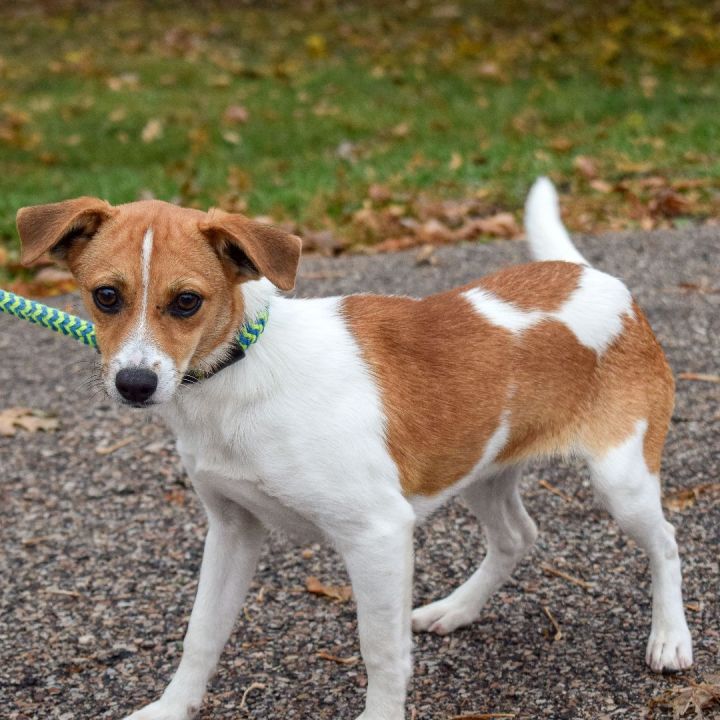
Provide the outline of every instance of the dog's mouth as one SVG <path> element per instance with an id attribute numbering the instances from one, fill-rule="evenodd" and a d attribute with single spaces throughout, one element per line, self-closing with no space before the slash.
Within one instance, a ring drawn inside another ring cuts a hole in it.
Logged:
<path id="1" fill-rule="evenodd" d="M 120 401 L 122 405 L 128 407 L 136 409 L 146 409 L 158 404 L 158 402 L 154 400 L 150 399 L 143 401 L 133 401 L 122 399 Z"/>

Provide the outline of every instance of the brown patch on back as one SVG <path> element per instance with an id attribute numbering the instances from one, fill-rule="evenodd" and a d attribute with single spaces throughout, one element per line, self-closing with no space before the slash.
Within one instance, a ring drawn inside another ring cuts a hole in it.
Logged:
<path id="1" fill-rule="evenodd" d="M 484 278 L 479 283 L 480 287 L 491 292 L 501 299 L 525 311 L 536 310 L 551 312 L 558 310 L 577 287 L 583 270 L 583 266 L 572 263 L 551 261 L 514 266 Z"/>
<path id="2" fill-rule="evenodd" d="M 452 484 L 469 472 L 478 461 L 485 445 L 498 426 L 507 394 L 509 378 L 506 371 L 511 347 L 510 333 L 483 320 L 456 290 L 423 300 L 375 296 L 351 296 L 344 299 L 343 308 L 351 329 L 379 383 L 388 424 L 387 437 L 388 447 L 400 471 L 402 488 L 406 495 L 433 494 Z"/>
<path id="3" fill-rule="evenodd" d="M 510 420 L 510 437 L 496 459 L 502 463 L 515 463 L 536 455 L 568 451 L 577 446 L 602 455 L 628 438 L 639 419 L 648 420 L 644 457 L 651 471 L 657 473 L 673 400 L 673 381 L 663 355 L 641 311 L 635 306 L 636 318 L 625 318 L 623 332 L 601 357 L 580 343 L 568 327 L 555 319 L 544 320 L 517 334 L 488 322 L 461 293 L 478 286 L 525 310 L 556 311 L 575 289 L 583 268 L 565 263 L 538 263 L 506 270 L 465 287 L 421 300 L 375 296 L 350 296 L 342 302 L 346 319 L 379 385 L 387 420 L 387 445 L 399 471 L 405 495 L 432 495 L 455 483 L 474 468 L 507 409 Z"/>
<path id="4" fill-rule="evenodd" d="M 380 386 L 388 423 L 387 445 L 399 468 L 403 490 L 408 495 L 436 493 L 468 474 L 481 458 L 485 446 L 499 426 L 503 411 L 510 408 L 513 417 L 510 441 L 501 454 L 501 460 L 512 461 L 558 444 L 582 401 L 589 377 L 595 366 L 595 354 L 581 346 L 570 331 L 559 322 L 546 321 L 518 336 L 487 321 L 461 293 L 479 286 L 524 309 L 552 310 L 561 306 L 577 286 L 581 268 L 567 263 L 537 263 L 508 269 L 461 288 L 420 300 L 371 296 L 350 296 L 343 301 L 347 320 Z M 580 379 L 578 394 L 566 390 L 574 377 Z M 548 407 L 554 407 L 554 421 L 548 422 Z"/>

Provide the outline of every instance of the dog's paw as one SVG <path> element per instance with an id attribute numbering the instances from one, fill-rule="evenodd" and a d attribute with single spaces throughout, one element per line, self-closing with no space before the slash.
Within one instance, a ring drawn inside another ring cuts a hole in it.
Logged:
<path id="1" fill-rule="evenodd" d="M 169 703 L 165 702 L 161 699 L 146 706 L 128 716 L 123 720 L 190 720 L 195 716 L 199 709 L 199 704 L 191 703 Z"/>
<path id="2" fill-rule="evenodd" d="M 446 635 L 458 628 L 472 623 L 476 619 L 477 613 L 466 605 L 448 597 L 413 610 L 411 615 L 413 632 L 431 632 L 441 635 Z"/>
<path id="3" fill-rule="evenodd" d="M 684 621 L 675 627 L 653 629 L 648 642 L 646 654 L 646 663 L 654 672 L 673 671 L 680 671 L 690 668 L 693 662 L 692 641 L 689 631 Z"/>

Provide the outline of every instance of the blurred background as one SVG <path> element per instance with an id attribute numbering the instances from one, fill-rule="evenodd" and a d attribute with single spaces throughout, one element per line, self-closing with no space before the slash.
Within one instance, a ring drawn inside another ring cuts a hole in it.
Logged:
<path id="1" fill-rule="evenodd" d="M 69 290 L 69 278 L 53 269 L 20 270 L 14 219 L 18 207 L 93 194 L 117 203 L 153 197 L 198 207 L 218 206 L 288 226 L 303 235 L 307 249 L 331 255 L 349 251 L 382 250 L 520 234 L 523 198 L 534 176 L 548 173 L 561 187 L 567 224 L 575 232 L 713 222 L 720 211 L 720 2 L 675 0 L 583 2 L 567 0 L 351 2 L 246 2 L 20 1 L 0 3 L 0 282 L 16 291 L 39 295 Z"/>

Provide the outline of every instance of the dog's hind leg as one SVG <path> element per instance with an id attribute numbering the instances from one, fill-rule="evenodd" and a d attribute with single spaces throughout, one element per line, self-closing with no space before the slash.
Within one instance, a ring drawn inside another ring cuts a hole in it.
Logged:
<path id="1" fill-rule="evenodd" d="M 467 581 L 445 598 L 414 610 L 412 614 L 412 625 L 414 631 L 428 631 L 443 635 L 474 621 L 492 593 L 508 580 L 514 568 L 535 542 L 537 535 L 536 525 L 526 511 L 519 493 L 520 469 L 513 466 L 488 479 L 478 480 L 464 491 L 464 498 L 482 525 L 487 539 L 487 553 L 479 568 Z"/>
<path id="2" fill-rule="evenodd" d="M 660 478 L 649 469 L 645 455 L 648 449 L 644 440 L 655 430 L 643 420 L 636 423 L 635 431 L 622 443 L 605 452 L 588 454 L 593 486 L 598 498 L 621 527 L 649 556 L 652 584 L 653 607 L 651 632 L 646 651 L 646 662 L 654 671 L 687 669 L 692 663 L 692 642 L 685 618 L 682 599 L 680 562 L 673 526 L 664 519 L 661 502 Z M 659 467 L 659 456 L 651 463 Z"/>

